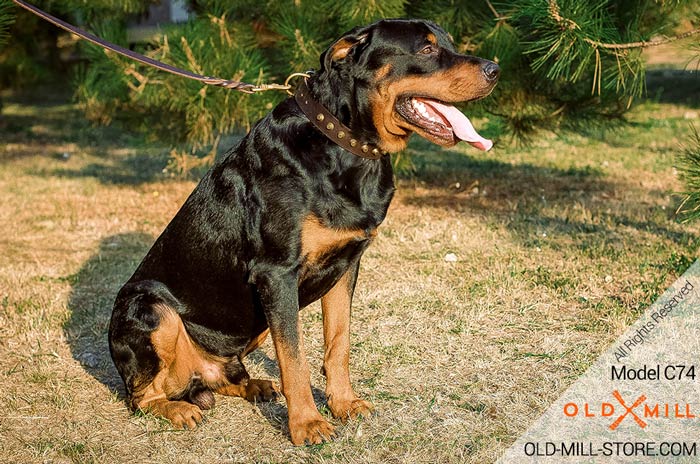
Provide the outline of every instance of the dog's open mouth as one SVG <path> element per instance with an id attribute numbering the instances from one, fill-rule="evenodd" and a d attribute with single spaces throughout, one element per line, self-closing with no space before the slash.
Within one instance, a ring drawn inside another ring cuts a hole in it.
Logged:
<path id="1" fill-rule="evenodd" d="M 493 146 L 493 142 L 480 136 L 476 131 L 468 118 L 453 106 L 432 99 L 421 97 L 404 97 L 397 100 L 395 107 L 398 114 L 402 116 L 409 123 L 419 129 L 423 136 L 441 145 L 453 145 L 462 140 L 481 150 L 487 151 Z"/>

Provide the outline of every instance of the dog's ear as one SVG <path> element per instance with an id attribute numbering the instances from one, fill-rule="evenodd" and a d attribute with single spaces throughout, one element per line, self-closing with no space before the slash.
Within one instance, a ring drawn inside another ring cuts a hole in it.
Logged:
<path id="1" fill-rule="evenodd" d="M 321 64 L 323 70 L 330 70 L 334 63 L 342 62 L 347 59 L 351 59 L 357 55 L 363 49 L 367 42 L 369 33 L 364 29 L 357 28 L 344 36 L 331 45 L 321 56 Z"/>

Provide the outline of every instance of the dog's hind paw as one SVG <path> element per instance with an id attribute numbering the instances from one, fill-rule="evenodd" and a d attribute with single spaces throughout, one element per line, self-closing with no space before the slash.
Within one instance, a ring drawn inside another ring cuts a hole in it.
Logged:
<path id="1" fill-rule="evenodd" d="M 280 392 L 279 388 L 276 383 L 268 380 L 254 379 L 250 379 L 247 384 L 245 397 L 247 400 L 252 402 L 257 401 L 270 401 L 276 398 Z"/>
<path id="2" fill-rule="evenodd" d="M 177 401 L 161 400 L 151 404 L 142 409 L 155 415 L 161 416 L 169 420 L 175 428 L 182 429 L 194 429 L 203 421 L 203 415 L 201 409 L 195 405 L 185 401 Z"/>

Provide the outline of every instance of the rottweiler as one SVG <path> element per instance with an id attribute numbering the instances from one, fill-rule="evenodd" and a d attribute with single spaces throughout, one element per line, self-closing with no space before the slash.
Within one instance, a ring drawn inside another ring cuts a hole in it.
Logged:
<path id="1" fill-rule="evenodd" d="M 451 35 L 431 21 L 394 19 L 355 28 L 333 43 L 320 57 L 320 69 L 300 84 L 295 95 L 280 103 L 207 172 L 117 295 L 109 328 L 110 353 L 125 385 L 128 406 L 168 418 L 176 428 L 195 428 L 203 419 L 202 411 L 214 406 L 214 393 L 243 397 L 250 401 L 273 399 L 280 389 L 272 381 L 251 379 L 242 360 L 271 334 L 281 374 L 281 391 L 287 402 L 289 430 L 293 444 L 320 443 L 334 436 L 334 427 L 318 411 L 313 399 L 299 316 L 300 309 L 321 299 L 325 348 L 322 371 L 326 378 L 326 398 L 332 416 L 343 421 L 373 412 L 373 404 L 357 396 L 350 383 L 349 370 L 351 304 L 361 258 L 386 215 L 395 190 L 390 154 L 402 150 L 413 132 L 441 146 L 451 146 L 463 140 L 484 151 L 493 145 L 474 130 L 468 118 L 450 104 L 478 99 L 489 94 L 498 80 L 499 68 L 494 62 L 457 53 Z"/>

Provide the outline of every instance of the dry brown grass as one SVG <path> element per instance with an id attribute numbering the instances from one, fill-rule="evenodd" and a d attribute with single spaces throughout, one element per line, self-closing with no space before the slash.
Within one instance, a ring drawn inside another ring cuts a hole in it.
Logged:
<path id="1" fill-rule="evenodd" d="M 422 141 L 413 144 L 415 174 L 402 179 L 388 219 L 364 259 L 353 315 L 351 372 L 357 390 L 376 404 L 378 415 L 340 427 L 338 440 L 318 447 L 294 448 L 288 440 L 284 401 L 254 405 L 239 399 L 219 397 L 205 424 L 194 432 L 173 431 L 165 422 L 149 416 L 129 414 L 122 399 L 122 386 L 107 352 L 106 329 L 114 295 L 194 186 L 194 182 L 163 178 L 164 150 L 114 130 L 99 130 L 85 126 L 74 107 L 53 104 L 41 106 L 9 102 L 5 107 L 0 148 L 0 417 L 0 460 L 7 462 L 307 462 L 379 463 L 492 462 L 698 254 L 698 226 L 682 226 L 673 221 L 674 191 L 680 189 L 672 162 L 698 108 L 669 103 L 648 103 L 634 110 L 631 126 L 612 132 L 543 138 L 531 148 L 497 148 L 487 156 L 464 148 L 444 152 Z M 323 409 L 323 380 L 318 372 L 322 357 L 320 310 L 316 304 L 303 312 L 315 396 Z M 247 363 L 252 374 L 266 378 L 279 377 L 269 340 Z M 455 253 L 458 262 L 445 262 L 446 253 Z"/>

